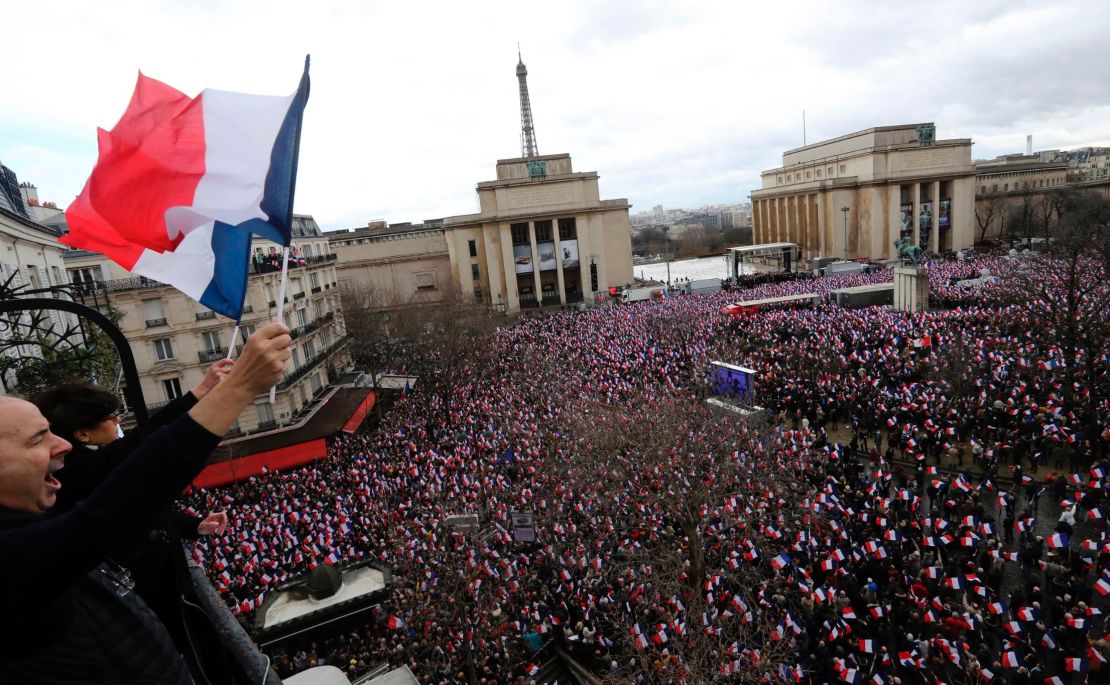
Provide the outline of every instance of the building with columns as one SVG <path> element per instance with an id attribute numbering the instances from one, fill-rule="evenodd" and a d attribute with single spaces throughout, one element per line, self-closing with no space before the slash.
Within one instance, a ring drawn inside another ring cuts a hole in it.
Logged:
<path id="1" fill-rule="evenodd" d="M 754 243 L 790 242 L 799 244 L 803 260 L 820 257 L 882 259 L 896 257 L 893 242 L 903 236 L 911 237 L 914 244 L 934 252 L 967 248 L 974 242 L 976 171 L 971 162 L 971 139 L 935 140 L 935 125 L 926 123 L 872 128 L 784 152 L 782 166 L 761 173 L 762 188 L 752 192 Z"/>
<path id="2" fill-rule="evenodd" d="M 497 161 L 497 179 L 477 184 L 480 212 L 431 220 L 416 225 L 375 223 L 363 228 L 329 234 L 340 283 L 362 284 L 387 293 L 399 304 L 439 301 L 448 287 L 455 287 L 475 300 L 511 313 L 530 308 L 572 305 L 605 294 L 610 286 L 631 283 L 633 276 L 627 199 L 600 199 L 597 172 L 574 172 L 569 154 L 557 154 Z"/>
<path id="3" fill-rule="evenodd" d="M 570 154 L 539 155 L 527 84 L 527 70 L 520 59 L 516 68 L 521 103 L 521 157 L 497 160 L 496 179 L 476 184 L 480 212 L 425 221 L 421 224 L 372 222 L 367 227 L 329 234 L 337 260 L 338 282 L 371 289 L 381 300 L 397 305 L 437 302 L 452 288 L 475 301 L 512 314 L 528 308 L 559 307 L 605 298 L 609 286 L 630 284 L 633 278 L 629 205 L 626 199 L 601 199 L 597 172 L 574 172 Z"/>

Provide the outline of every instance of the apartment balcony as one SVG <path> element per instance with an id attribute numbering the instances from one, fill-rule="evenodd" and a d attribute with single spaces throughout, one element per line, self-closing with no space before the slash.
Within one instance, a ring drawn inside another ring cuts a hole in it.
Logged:
<path id="1" fill-rule="evenodd" d="M 214 319 L 217 314 L 213 311 L 210 310 L 202 312 L 197 312 L 195 315 L 196 320 L 199 321 Z"/>
<path id="2" fill-rule="evenodd" d="M 198 352 L 199 361 L 202 363 L 216 362 L 226 357 L 227 353 L 227 348 L 219 348 L 221 349 L 204 350 Z"/>
<path id="3" fill-rule="evenodd" d="M 150 328 L 167 325 L 167 318 L 158 318 L 156 319 L 150 319 L 146 320 L 146 327 Z"/>

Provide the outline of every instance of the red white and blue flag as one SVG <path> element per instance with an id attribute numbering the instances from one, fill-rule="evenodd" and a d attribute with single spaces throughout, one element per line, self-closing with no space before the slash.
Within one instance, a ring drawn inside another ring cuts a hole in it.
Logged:
<path id="1" fill-rule="evenodd" d="M 257 234 L 287 247 L 291 239 L 292 210 L 301 122 L 309 91 L 307 65 L 296 93 L 286 96 L 261 96 L 207 89 L 194 99 L 141 73 L 127 109 L 112 131 L 98 130 L 99 159 L 81 193 L 65 213 L 70 232 L 60 240 L 67 245 L 104 254 L 128 271 L 169 284 L 213 310 L 237 320 L 240 316 L 246 288 L 251 234 Z"/>

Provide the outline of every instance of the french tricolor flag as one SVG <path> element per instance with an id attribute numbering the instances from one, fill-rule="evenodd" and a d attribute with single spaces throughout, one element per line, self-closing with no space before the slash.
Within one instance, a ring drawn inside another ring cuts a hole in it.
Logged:
<path id="1" fill-rule="evenodd" d="M 871 639 L 861 639 L 858 643 L 860 651 L 864 653 L 873 654 L 876 650 L 875 641 Z"/>
<path id="2" fill-rule="evenodd" d="M 1064 548 L 1068 547 L 1068 535 L 1061 533 L 1055 533 L 1046 539 L 1046 543 L 1048 547 L 1056 549 Z"/>
<path id="3" fill-rule="evenodd" d="M 65 213 L 70 232 L 60 239 L 64 244 L 101 253 L 133 273 L 168 283 L 209 308 L 236 320 L 240 317 L 246 287 L 251 233 L 287 246 L 291 238 L 292 208 L 301 121 L 309 90 L 307 63 L 297 92 L 287 96 L 262 96 L 207 89 L 194 99 L 141 73 L 126 111 L 111 131 L 98 130 L 99 158 L 82 192 Z"/>
<path id="4" fill-rule="evenodd" d="M 1002 654 L 1001 661 L 1003 667 L 1008 668 L 1017 668 L 1020 662 L 1015 652 L 1013 651 L 1007 651 Z"/>

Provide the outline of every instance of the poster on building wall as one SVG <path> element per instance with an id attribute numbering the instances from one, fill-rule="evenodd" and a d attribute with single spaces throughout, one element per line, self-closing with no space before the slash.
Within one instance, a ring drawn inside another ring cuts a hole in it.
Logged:
<path id="1" fill-rule="evenodd" d="M 920 228 L 923 230 L 927 230 L 931 228 L 932 224 L 932 205 L 931 201 L 928 201 L 920 203 Z"/>
<path id="2" fill-rule="evenodd" d="M 941 228 L 949 228 L 951 224 L 950 215 L 951 203 L 951 199 L 943 199 L 940 203 L 938 222 L 938 226 Z"/>
<path id="3" fill-rule="evenodd" d="M 564 240 L 560 242 L 562 255 L 561 260 L 562 267 L 565 269 L 578 266 L 580 261 L 578 245 L 577 240 Z"/>
<path id="4" fill-rule="evenodd" d="M 537 250 L 539 257 L 539 271 L 556 270 L 556 256 L 554 242 L 551 243 L 541 243 L 537 244 Z"/>
<path id="5" fill-rule="evenodd" d="M 529 244 L 522 245 L 513 245 L 513 253 L 515 261 L 515 270 L 517 274 L 528 273 L 532 273 L 533 271 L 531 248 Z"/>
<path id="6" fill-rule="evenodd" d="M 913 204 L 901 204 L 901 232 L 904 234 L 912 233 L 913 229 Z"/>

